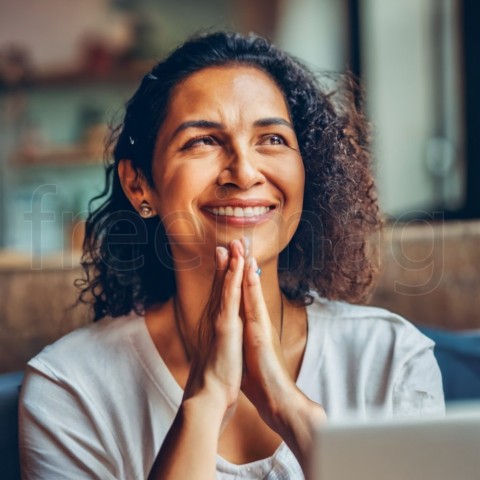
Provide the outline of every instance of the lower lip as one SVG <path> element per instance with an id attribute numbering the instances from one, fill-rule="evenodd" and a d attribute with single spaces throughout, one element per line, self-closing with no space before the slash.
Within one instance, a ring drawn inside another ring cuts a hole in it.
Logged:
<path id="1" fill-rule="evenodd" d="M 239 217 L 223 215 L 217 215 L 207 210 L 204 210 L 207 215 L 212 218 L 218 223 L 239 227 L 254 226 L 266 221 L 270 220 L 274 215 L 276 209 L 272 208 L 267 212 L 261 215 L 254 216 L 248 217 Z"/>

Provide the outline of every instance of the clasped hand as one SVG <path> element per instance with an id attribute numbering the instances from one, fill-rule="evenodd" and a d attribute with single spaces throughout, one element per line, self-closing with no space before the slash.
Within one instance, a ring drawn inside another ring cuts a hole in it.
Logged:
<path id="1" fill-rule="evenodd" d="M 312 402 L 298 389 L 294 381 L 289 375 L 281 347 L 279 335 L 271 321 L 263 294 L 258 267 L 255 259 L 247 255 L 248 246 L 245 240 L 233 240 L 229 249 L 218 247 L 216 253 L 217 269 L 212 290 L 212 296 L 199 323 L 199 343 L 185 390 L 185 399 L 197 395 L 207 395 L 223 415 L 222 429 L 234 413 L 240 390 L 252 402 L 267 425 L 284 438 L 288 422 L 287 416 L 293 414 L 297 408 L 311 407 Z"/>

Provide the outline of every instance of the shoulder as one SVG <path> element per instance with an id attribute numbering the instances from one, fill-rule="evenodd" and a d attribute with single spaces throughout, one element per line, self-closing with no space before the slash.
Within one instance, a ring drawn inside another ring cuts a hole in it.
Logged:
<path id="1" fill-rule="evenodd" d="M 36 356 L 28 362 L 27 375 L 33 371 L 40 372 L 45 376 L 52 377 L 58 380 L 64 380 L 69 383 L 88 377 L 89 382 L 94 382 L 97 375 L 104 375 L 110 366 L 118 368 L 118 363 L 128 363 L 130 347 L 135 338 L 144 326 L 144 318 L 133 314 L 115 318 L 107 317 L 96 323 L 82 327 L 68 334 L 52 344 L 46 347 Z"/>
<path id="2" fill-rule="evenodd" d="M 97 323 L 79 329 L 65 336 L 45 349 L 28 363 L 19 404 L 19 431 L 22 454 L 30 460 L 24 465 L 25 472 L 34 472 L 35 477 L 52 478 L 62 469 L 67 468 L 78 473 L 72 475 L 79 478 L 89 471 L 96 471 L 101 478 L 143 478 L 143 473 L 131 473 L 131 469 L 141 467 L 138 457 L 131 453 L 130 442 L 140 437 L 135 418 L 147 411 L 147 400 L 136 393 L 143 392 L 138 384 L 142 382 L 142 367 L 135 357 L 133 344 L 143 321 L 142 317 L 129 316 L 114 318 L 106 318 Z M 42 445 L 41 453 L 31 445 Z"/>
<path id="3" fill-rule="evenodd" d="M 145 326 L 143 317 L 132 316 L 105 318 L 98 322 L 78 329 L 49 346 L 28 362 L 24 381 L 22 385 L 21 403 L 23 410 L 35 411 L 42 418 L 52 421 L 52 415 L 70 414 L 81 409 L 86 418 L 107 418 L 118 410 L 122 410 L 124 402 L 130 401 L 130 392 L 134 392 L 145 378 L 144 367 L 138 357 L 139 343 L 145 336 L 142 330 Z"/>
<path id="4" fill-rule="evenodd" d="M 434 342 L 420 332 L 412 323 L 400 316 L 384 309 L 368 306 L 360 306 L 317 298 L 309 308 L 309 325 L 316 329 L 322 346 L 322 360 L 324 372 L 328 372 L 329 382 L 337 384 L 343 380 L 345 384 L 343 391 L 350 392 L 357 400 L 350 399 L 350 407 L 361 397 L 365 405 L 385 408 L 395 415 L 443 414 L 444 405 L 441 374 L 433 353 Z M 332 391 L 336 389 L 330 385 Z"/>
<path id="5" fill-rule="evenodd" d="M 311 318 L 310 324 L 323 323 L 323 330 L 328 337 L 336 340 L 351 349 L 359 348 L 363 351 L 368 345 L 381 350 L 392 351 L 393 348 L 396 354 L 402 356 L 414 355 L 420 350 L 433 348 L 434 342 L 419 331 L 411 322 L 399 315 L 384 309 L 372 306 L 355 305 L 339 301 L 330 301 L 314 296 L 314 303 L 308 307 L 308 313 Z"/>

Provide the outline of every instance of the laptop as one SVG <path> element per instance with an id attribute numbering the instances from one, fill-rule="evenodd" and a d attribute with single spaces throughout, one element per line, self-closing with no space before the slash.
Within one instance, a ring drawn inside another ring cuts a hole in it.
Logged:
<path id="1" fill-rule="evenodd" d="M 480 480 L 480 404 L 454 408 L 448 412 L 445 418 L 433 418 L 409 420 L 370 421 L 366 423 L 351 421 L 339 424 L 316 427 L 311 459 L 311 480 Z"/>

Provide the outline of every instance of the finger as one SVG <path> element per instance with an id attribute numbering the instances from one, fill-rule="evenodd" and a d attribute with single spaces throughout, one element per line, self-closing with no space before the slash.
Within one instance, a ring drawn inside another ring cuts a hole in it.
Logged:
<path id="1" fill-rule="evenodd" d="M 248 250 L 248 243 L 245 242 L 245 237 L 241 238 L 243 239 L 236 239 L 230 242 L 229 246 L 232 256 L 241 256 L 246 257 L 246 247 Z"/>
<path id="2" fill-rule="evenodd" d="M 231 244 L 231 254 L 227 274 L 226 272 L 222 300 L 222 307 L 216 318 L 215 329 L 217 345 L 220 351 L 228 352 L 228 358 L 234 358 L 237 365 L 241 363 L 243 331 L 243 327 L 239 312 L 241 303 L 242 282 L 244 266 L 243 250 L 240 241 L 237 240 Z"/>
<path id="3" fill-rule="evenodd" d="M 207 308 L 208 313 L 210 314 L 214 312 L 217 312 L 220 305 L 221 299 L 221 294 L 228 266 L 229 258 L 229 254 L 228 250 L 224 247 L 218 246 L 215 252 L 215 257 L 216 267 L 211 289 L 212 294 Z"/>
<path id="4" fill-rule="evenodd" d="M 228 305 L 231 311 L 225 314 L 228 315 L 235 311 L 235 303 L 240 303 L 240 299 L 236 302 L 234 297 L 231 302 L 226 301 L 230 294 L 225 293 L 231 282 L 231 278 L 235 269 L 234 267 L 237 263 L 235 259 L 239 256 L 239 248 L 238 247 L 231 249 L 231 255 L 225 247 L 217 247 L 216 252 L 216 263 L 217 267 L 212 285 L 212 293 L 199 323 L 198 330 L 199 345 L 209 345 L 213 339 L 214 333 L 211 327 L 223 323 L 225 319 L 222 319 L 219 323 L 220 317 Z"/>
<path id="5" fill-rule="evenodd" d="M 244 250 L 240 240 L 234 240 L 231 244 L 231 256 L 227 273 L 226 272 L 222 302 L 222 306 L 227 315 L 233 315 L 237 318 L 239 312 L 241 297 L 241 291 L 244 267 Z"/>
<path id="6" fill-rule="evenodd" d="M 245 270 L 243 278 L 243 294 L 245 317 L 246 320 L 255 322 L 262 326 L 269 326 L 270 321 L 268 311 L 265 302 L 262 289 L 258 265 L 255 258 L 251 257 Z"/>
<path id="7" fill-rule="evenodd" d="M 218 271 L 222 271 L 226 269 L 228 265 L 228 261 L 229 255 L 228 250 L 224 247 L 220 246 L 216 246 L 216 270 Z"/>
<path id="8" fill-rule="evenodd" d="M 229 259 L 229 252 L 225 247 L 218 246 L 215 251 L 215 259 L 216 267 L 211 289 L 211 295 L 200 318 L 197 328 L 197 333 L 198 345 L 209 345 L 213 338 L 211 318 L 215 318 L 218 312 L 221 302 L 222 290 L 227 270 Z"/>
<path id="9" fill-rule="evenodd" d="M 228 251 L 225 247 L 217 246 L 215 252 L 215 256 L 216 266 L 215 273 L 212 285 L 212 293 L 213 293 L 222 287 L 224 280 L 225 275 L 227 270 L 230 256 Z"/>
<path id="10" fill-rule="evenodd" d="M 241 239 L 241 241 L 244 251 L 244 257 L 246 261 L 249 261 L 250 260 L 251 250 L 250 245 L 251 247 L 251 240 L 247 237 L 246 236 Z"/>

